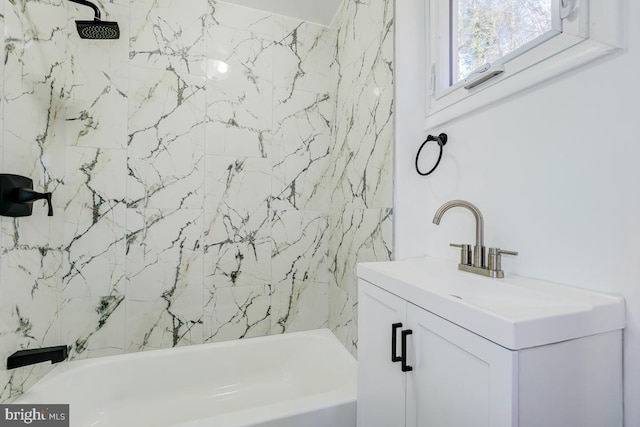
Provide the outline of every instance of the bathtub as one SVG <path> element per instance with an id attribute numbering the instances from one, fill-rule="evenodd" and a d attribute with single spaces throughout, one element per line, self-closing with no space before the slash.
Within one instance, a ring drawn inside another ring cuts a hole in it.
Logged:
<path id="1" fill-rule="evenodd" d="M 162 427 L 237 427 L 244 426 L 267 427 L 354 427 L 356 415 L 356 362 L 328 329 L 137 353 L 61 363 L 15 402 L 23 404 L 70 404 L 70 426 L 75 427 Z"/>

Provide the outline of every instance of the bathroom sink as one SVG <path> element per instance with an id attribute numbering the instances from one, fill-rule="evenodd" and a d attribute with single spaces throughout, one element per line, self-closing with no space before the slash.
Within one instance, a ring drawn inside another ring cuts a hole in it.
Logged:
<path id="1" fill-rule="evenodd" d="M 590 308 L 587 304 L 573 303 L 565 301 L 557 301 L 548 297 L 532 295 L 527 296 L 509 295 L 491 295 L 467 294 L 461 291 L 460 295 L 450 295 L 464 302 L 492 312 L 510 314 L 513 316 L 523 317 L 528 316 L 533 317 L 537 316 L 541 313 L 548 315 L 553 312 L 584 311 Z"/>
<path id="2" fill-rule="evenodd" d="M 493 279 L 459 271 L 456 263 L 427 257 L 399 261 L 364 263 L 358 264 L 358 275 L 361 279 L 371 283 L 508 349 L 516 350 L 554 343 L 624 328 L 625 324 L 625 313 L 624 300 L 617 296 L 508 274 L 504 279 Z"/>

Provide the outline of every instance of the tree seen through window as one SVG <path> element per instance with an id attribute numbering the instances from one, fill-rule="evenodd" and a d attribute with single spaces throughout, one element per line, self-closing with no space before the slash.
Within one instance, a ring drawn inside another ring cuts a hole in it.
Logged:
<path id="1" fill-rule="evenodd" d="M 487 63 L 491 63 L 513 51 L 552 29 L 551 12 L 552 0 L 455 0 L 458 8 L 457 21 L 454 25 L 454 40 L 457 32 L 457 48 L 453 49 L 452 65 L 458 69 L 453 71 L 453 83 L 465 78 L 475 69 Z"/>

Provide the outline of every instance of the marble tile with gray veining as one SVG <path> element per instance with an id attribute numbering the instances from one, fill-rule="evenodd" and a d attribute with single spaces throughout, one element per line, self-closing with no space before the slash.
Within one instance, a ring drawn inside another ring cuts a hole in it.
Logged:
<path id="1" fill-rule="evenodd" d="M 0 78 L 0 135 L 4 141 L 4 114 L 5 110 L 4 106 L 5 102 L 4 79 L 5 73 L 5 62 L 7 58 L 7 53 L 5 50 L 5 60 L 0 62 L 0 74 L 3 78 Z M 0 2 L 0 34 L 5 35 L 5 2 Z M 3 165 L 3 143 L 0 147 L 0 165 Z M 6 44 L 3 43 L 3 49 Z M 2 384 L 1 380 L 0 384 Z"/>
<path id="2" fill-rule="evenodd" d="M 14 219 L 3 217 L 1 221 L 2 233 L 2 248 L 0 255 L 0 357 L 5 357 L 17 350 L 27 348 L 36 348 L 61 343 L 58 310 L 60 295 L 61 249 L 60 251 L 62 214 L 57 217 L 47 217 L 43 208 L 40 212 L 43 219 L 34 221 L 32 216 Z M 8 398 L 26 382 L 30 384 L 35 380 L 31 377 L 41 371 L 30 369 L 24 369 L 9 376 L 8 395 L 2 394 L 2 399 Z"/>
<path id="3" fill-rule="evenodd" d="M 66 78 L 66 11 L 57 1 L 7 3 L 5 10 L 4 112 L 3 155 L 3 172 L 27 175 L 47 191 L 54 191 L 62 180 L 64 160 L 64 121 L 58 119 L 64 115 L 64 89 Z"/>
<path id="4" fill-rule="evenodd" d="M 328 323 L 327 260 L 328 221 L 325 212 L 305 212 L 294 210 L 274 211 L 272 222 L 273 249 L 272 256 L 272 277 L 273 284 L 271 298 L 272 314 L 272 334 L 327 327 Z"/>
<path id="5" fill-rule="evenodd" d="M 74 298 L 92 296 L 96 297 L 124 293 L 125 281 L 126 219 L 126 207 L 125 198 L 127 158 L 125 150 L 111 150 L 88 148 L 67 148 L 66 153 L 66 179 L 64 188 L 57 195 L 64 201 L 64 227 L 62 292 L 63 298 Z"/>
<path id="6" fill-rule="evenodd" d="M 329 284 L 330 328 L 354 355 L 357 351 L 357 288 L 356 263 L 364 261 L 383 261 L 391 259 L 392 235 L 391 209 L 392 205 L 393 83 L 393 2 L 386 0 L 375 0 L 371 2 L 344 2 L 334 21 L 329 37 L 334 48 L 331 66 L 331 98 L 333 110 L 331 158 L 325 179 L 330 181 L 327 187 L 332 188 L 328 251 L 330 280 Z"/>
<path id="7" fill-rule="evenodd" d="M 126 148 L 127 140 L 127 107 L 126 88 L 128 83 L 121 80 L 114 74 L 101 73 L 97 76 L 93 76 L 91 84 L 74 86 L 69 96 L 71 100 L 68 105 L 66 114 L 67 120 L 67 142 L 72 145 L 102 148 L 112 148 L 119 149 Z"/>
<path id="8" fill-rule="evenodd" d="M 127 220 L 126 275 L 127 279 L 126 294 L 128 299 L 143 301 L 152 301 L 169 298 L 173 300 L 181 298 L 202 297 L 203 285 L 202 233 L 203 227 L 202 210 L 159 210 L 153 209 L 141 210 L 127 209 Z"/>
<path id="9" fill-rule="evenodd" d="M 274 20 L 274 44 L 273 48 L 274 72 L 273 81 L 275 86 L 288 89 L 291 93 L 295 90 L 305 90 L 320 93 L 325 93 L 329 85 L 330 73 L 330 63 L 333 47 L 330 43 L 330 32 L 323 26 L 278 15 Z"/>
<path id="10" fill-rule="evenodd" d="M 232 286 L 264 285 L 270 284 L 271 270 L 271 231 L 269 219 L 269 204 L 271 164 L 269 160 L 256 158 L 239 158 L 207 156 L 206 166 L 208 179 L 206 184 L 204 241 L 205 247 L 205 282 L 208 290 Z"/>
<path id="11" fill-rule="evenodd" d="M 66 87 L 66 141 L 67 145 L 103 148 L 126 148 L 127 140 L 127 107 L 128 75 L 129 5 L 121 6 L 109 3 L 104 5 L 103 19 L 117 22 L 120 30 L 120 40 L 91 40 L 81 39 L 77 33 L 75 19 L 88 19 L 93 13 L 89 8 L 67 2 L 69 10 L 67 51 L 68 81 Z"/>
<path id="12" fill-rule="evenodd" d="M 128 352 L 142 351 L 198 344 L 203 343 L 203 318 L 202 295 L 199 300 L 194 296 L 190 299 L 184 299 L 176 303 L 171 300 L 172 294 L 155 301 L 141 301 L 126 299 L 126 348 Z"/>
<path id="13" fill-rule="evenodd" d="M 120 354 L 124 352 L 125 320 L 125 307 L 123 294 L 99 297 L 66 299 L 62 301 L 60 312 L 62 335 L 62 341 L 69 346 L 69 360 L 82 359 Z"/>
<path id="14" fill-rule="evenodd" d="M 275 284 L 271 296 L 271 334 L 277 334 L 316 329 L 329 327 L 329 303 L 328 284 L 294 280 L 290 282 L 282 282 Z"/>
<path id="15" fill-rule="evenodd" d="M 127 350 L 133 351 L 202 342 L 201 328 L 203 301 L 202 214 L 202 210 L 148 210 L 140 211 L 129 209 L 127 213 L 127 237 L 126 272 L 127 278 L 126 297 L 127 319 Z"/>
<path id="16" fill-rule="evenodd" d="M 204 320 L 204 342 L 214 342 L 268 335 L 270 333 L 271 323 L 270 291 L 268 285 L 259 285 L 257 286 L 246 286 L 210 289 L 205 295 Z"/>
<path id="17" fill-rule="evenodd" d="M 209 213 L 205 214 L 205 230 L 204 234 L 205 250 L 205 278 L 206 288 L 212 291 L 220 288 L 231 287 L 254 286 L 258 284 L 269 285 L 271 277 L 270 273 L 271 269 L 270 258 L 271 242 L 267 210 L 266 206 L 257 212 L 254 216 L 240 217 L 233 210 L 216 214 Z"/>
<path id="18" fill-rule="evenodd" d="M 329 285 L 329 298 L 330 302 L 329 315 L 329 327 L 340 341 L 351 352 L 354 357 L 357 357 L 358 334 L 357 325 L 357 297 L 349 295 L 345 291 L 334 285 Z"/>
<path id="19" fill-rule="evenodd" d="M 381 58 L 377 53 L 382 53 L 382 57 L 391 67 L 393 56 L 393 24 L 394 2 L 389 0 L 374 0 L 367 2 L 347 1 L 343 3 L 341 9 L 337 14 L 332 29 L 333 36 L 338 38 L 332 44 L 335 50 L 336 57 L 343 70 L 362 76 L 373 68 L 375 61 Z M 384 44 L 388 38 L 391 44 Z"/>
<path id="20" fill-rule="evenodd" d="M 209 0 L 210 14 L 210 21 L 208 28 L 220 25 L 226 27 L 244 31 L 248 31 L 261 37 L 269 40 L 273 40 L 274 32 L 274 15 L 268 12 L 241 6 L 223 1 Z"/>
<path id="21" fill-rule="evenodd" d="M 191 76 L 170 71 L 152 70 L 131 66 L 130 75 L 128 158 L 128 179 L 127 186 L 129 207 L 202 209 L 203 202 L 204 160 L 204 131 L 205 111 L 204 78 Z"/>
<path id="22" fill-rule="evenodd" d="M 355 296 L 357 292 L 356 264 L 360 262 L 377 261 L 386 261 L 391 259 L 392 243 L 392 209 L 363 209 L 349 210 L 332 212 L 329 222 L 329 272 L 330 276 L 329 283 L 342 289 L 350 296 Z"/>
<path id="23" fill-rule="evenodd" d="M 205 184 L 205 213 L 219 213 L 229 209 L 242 218 L 254 216 L 258 210 L 267 208 L 266 202 L 269 198 L 270 194 L 271 160 L 256 158 L 241 158 L 218 156 L 207 156 L 205 165 L 207 178 Z"/>
<path id="24" fill-rule="evenodd" d="M 54 368 L 53 364 L 47 363 L 32 365 L 15 369 L 10 371 L 4 370 L 0 370 L 0 401 L 5 402 L 10 402 L 15 399 L 27 390 Z"/>
<path id="25" fill-rule="evenodd" d="M 213 26 L 207 30 L 207 139 L 206 150 L 207 154 L 223 155 L 243 157 L 269 158 L 272 121 L 272 55 L 269 49 L 273 42 L 247 31 L 243 31 L 222 26 Z"/>
<path id="26" fill-rule="evenodd" d="M 391 2 L 379 1 L 378 7 L 359 12 L 363 5 L 354 3 L 347 6 L 341 19 L 345 22 L 334 35 L 337 60 L 332 63 L 333 102 L 335 117 L 332 127 L 333 148 L 332 153 L 332 166 L 327 175 L 334 177 L 333 187 L 337 187 L 336 202 L 340 204 L 350 204 L 355 208 L 391 208 L 392 192 L 392 171 L 391 167 L 393 131 L 393 72 L 392 63 L 393 55 L 392 34 L 393 14 Z M 370 31 L 362 30 L 370 27 Z"/>
<path id="27" fill-rule="evenodd" d="M 349 205 L 353 208 L 382 208 L 391 206 L 393 185 L 392 168 L 393 147 L 391 142 L 393 137 L 393 115 L 392 88 L 370 92 L 365 92 L 355 102 L 354 106 L 342 117 L 336 116 L 333 133 L 335 139 L 328 176 L 339 178 L 335 186 L 337 190 L 334 196 L 337 203 Z M 367 150 L 363 150 L 363 141 L 366 141 Z"/>
<path id="28" fill-rule="evenodd" d="M 318 211 L 328 209 L 327 203 L 331 189 L 325 174 L 329 166 L 331 141 L 330 131 L 331 106 L 328 94 L 318 94 L 311 92 L 276 88 L 274 99 L 274 143 L 272 191 L 273 195 L 273 210 L 294 209 Z"/>
<path id="29" fill-rule="evenodd" d="M 206 53 L 205 31 L 208 17 L 210 11 L 207 0 L 190 0 L 187 8 L 181 0 L 131 0 L 130 43 L 129 57 L 132 65 L 167 70 L 195 75 L 204 75 L 203 63 Z"/>
<path id="30" fill-rule="evenodd" d="M 358 209 L 332 213 L 329 228 L 329 245 L 330 327 L 346 347 L 355 354 L 357 347 L 357 285 L 356 266 L 358 262 L 377 261 L 386 261 L 391 259 L 392 241 L 392 218 L 391 209 L 374 209 L 362 210 Z"/>
<path id="31" fill-rule="evenodd" d="M 4 109 L 5 99 L 4 84 L 5 68 L 5 64 L 7 52 L 5 52 L 5 61 L 0 61 L 0 75 L 3 75 L 0 79 L 0 140 L 4 141 L 4 115 L 5 107 Z M 5 34 L 5 2 L 0 2 L 0 34 Z M 0 165 L 4 168 L 4 162 L 3 149 L 4 145 L 3 142 L 0 146 Z M 5 381 L 5 377 L 0 377 L 0 388 L 8 381 L 8 377 Z M 0 323 L 0 333 L 5 332 L 5 324 Z M 3 233 L 0 232 L 0 247 L 2 247 L 2 243 Z M 9 349 L 5 347 L 4 351 L 8 351 Z M 0 402 L 2 398 L 3 393 L 0 396 Z"/>
<path id="32" fill-rule="evenodd" d="M 43 344 L 59 342 L 59 329 L 57 325 L 58 307 L 61 289 L 62 243 L 63 217 L 62 212 L 54 209 L 54 217 L 47 217 L 46 208 L 38 203 L 32 216 L 17 218 L 2 217 L 0 221 L 2 234 L 2 249 L 0 253 L 0 327 L 0 349 L 12 349 L 42 346 Z"/>
<path id="33" fill-rule="evenodd" d="M 33 203 L 33 216 L 14 219 L 5 217 L 0 220 L 2 245 L 0 260 L 0 352 L 4 358 L 18 349 L 60 344 L 59 310 L 64 216 L 58 193 L 64 180 L 64 114 L 66 74 L 66 11 L 60 1 L 43 1 L 36 2 L 2 2 L 5 56 L 3 63 L 3 87 L 2 172 L 24 175 L 33 179 L 35 191 L 53 191 L 54 217 L 48 217 L 46 208 L 42 202 Z M 37 380 L 48 370 L 41 367 L 29 367 L 2 374 L 0 400 L 10 399 Z"/>
<path id="34" fill-rule="evenodd" d="M 328 279 L 327 272 L 327 254 L 328 220 L 325 212 L 306 212 L 291 210 L 285 211 L 273 211 L 272 216 L 272 237 L 273 241 L 272 258 L 272 278 L 275 287 L 280 283 L 292 283 L 298 281 L 322 283 L 326 283 Z"/>
<path id="35" fill-rule="evenodd" d="M 58 247 L 51 247 L 46 241 L 46 237 L 52 234 L 52 223 L 42 222 L 36 227 L 32 224 L 24 226 L 24 218 L 16 219 L 2 218 L 2 238 L 3 244 L 0 260 L 0 331 L 0 348 L 2 352 L 11 352 L 23 348 L 34 348 L 60 344 L 60 333 L 58 311 L 60 296 L 62 254 Z"/>

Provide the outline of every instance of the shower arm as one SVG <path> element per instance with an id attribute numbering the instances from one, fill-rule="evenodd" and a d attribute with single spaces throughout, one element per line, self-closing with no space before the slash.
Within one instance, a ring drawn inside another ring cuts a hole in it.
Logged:
<path id="1" fill-rule="evenodd" d="M 84 0 L 69 0 L 69 1 L 82 5 L 87 6 L 93 9 L 95 14 L 94 20 L 99 21 L 101 17 L 101 14 L 99 8 L 94 4 L 88 1 Z"/>

